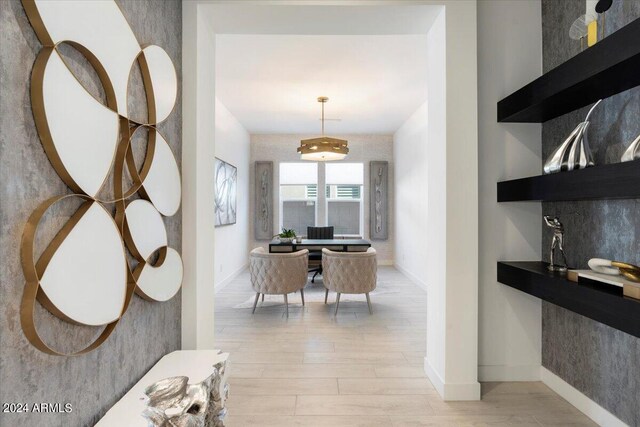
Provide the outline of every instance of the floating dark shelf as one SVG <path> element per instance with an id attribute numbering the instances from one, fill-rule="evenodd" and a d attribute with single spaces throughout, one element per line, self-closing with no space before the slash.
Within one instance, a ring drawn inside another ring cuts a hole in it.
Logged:
<path id="1" fill-rule="evenodd" d="M 548 271 L 546 262 L 497 262 L 497 278 L 499 282 L 594 320 L 640 338 L 640 301 L 629 298 L 623 296 L 621 288 L 594 281 L 581 279 L 579 284 L 568 280 L 563 276 Z"/>
<path id="2" fill-rule="evenodd" d="M 613 95 L 640 85 L 640 19 L 636 19 L 596 44 L 582 52 L 505 98 L 498 102 L 497 107 L 498 122 L 520 122 L 541 123 Z"/>
<path id="3" fill-rule="evenodd" d="M 525 201 L 565 201 L 626 198 L 640 198 L 640 160 L 635 161 L 603 165 L 579 170 L 551 174 L 500 182 L 497 185 L 498 202 Z"/>

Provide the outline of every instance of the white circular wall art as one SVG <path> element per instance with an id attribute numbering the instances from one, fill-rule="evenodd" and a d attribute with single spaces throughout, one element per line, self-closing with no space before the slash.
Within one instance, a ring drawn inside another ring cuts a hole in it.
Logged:
<path id="1" fill-rule="evenodd" d="M 178 92 L 178 79 L 171 59 L 164 49 L 152 44 L 142 48 L 115 1 L 22 0 L 23 7 L 43 47 L 36 59 L 31 77 L 32 108 L 39 136 L 52 165 L 60 177 L 76 194 L 58 196 L 42 202 L 31 215 L 23 233 L 21 256 L 26 280 L 21 309 L 21 322 L 26 337 L 38 350 L 55 355 L 73 355 L 85 353 L 99 347 L 114 330 L 135 292 L 144 298 L 157 301 L 168 301 L 180 290 L 183 274 L 182 258 L 176 250 L 169 247 L 163 216 L 172 216 L 179 210 L 181 198 L 181 183 L 179 167 L 168 142 L 154 127 L 170 116 L 175 106 Z M 36 300 L 57 317 L 73 323 L 105 327 L 96 339 L 79 351 L 64 353 L 51 348 L 38 335 L 34 317 Z M 84 201 L 36 260 L 34 254 L 36 232 L 41 221 L 52 206 L 67 198 L 78 198 Z M 57 49 L 64 43 L 73 46 L 91 64 L 103 87 L 106 103 L 92 96 L 75 76 Z M 148 123 L 137 123 L 128 116 L 127 91 L 132 71 L 137 64 L 140 69 L 147 101 Z M 130 137 L 139 128 L 148 129 L 147 154 L 140 171 L 135 170 Z M 98 196 L 111 175 L 114 197 L 109 201 L 99 200 Z M 122 188 L 128 171 L 134 187 L 126 191 Z M 128 264 L 126 249 L 133 255 L 135 268 Z M 131 201 L 137 191 L 142 198 Z"/>
<path id="2" fill-rule="evenodd" d="M 167 246 L 167 236 L 165 226 L 160 214 L 151 203 L 145 200 L 139 199 L 129 203 L 125 211 L 126 228 L 125 229 L 125 239 L 129 236 L 131 240 L 127 241 L 127 245 L 132 254 L 141 261 L 145 261 L 157 250 Z"/>
<path id="3" fill-rule="evenodd" d="M 52 49 L 43 71 L 41 91 L 34 93 L 33 103 L 37 106 L 41 104 L 43 116 L 37 119 L 39 133 L 45 136 L 44 146 L 48 155 L 56 165 L 64 170 L 63 179 L 76 191 L 81 191 L 90 196 L 97 195 L 111 169 L 119 137 L 119 115 L 100 103 L 90 94 L 84 88 L 67 67 L 56 50 Z M 34 79 L 39 79 L 40 75 L 34 75 Z"/>
<path id="4" fill-rule="evenodd" d="M 178 252 L 171 248 L 167 247 L 164 259 L 161 265 L 157 267 L 147 263 L 141 263 L 134 271 L 134 276 L 136 279 L 137 287 L 136 291 L 147 299 L 161 302 L 169 300 L 177 293 L 181 286 L 183 275 L 183 267 L 182 260 Z"/>
<path id="5" fill-rule="evenodd" d="M 165 216 L 172 216 L 176 213 L 180 206 L 181 200 L 181 187 L 180 172 L 177 163 L 169 145 L 161 134 L 156 131 L 156 139 L 151 166 L 146 176 L 143 177 L 143 189 L 149 199 L 160 213 Z"/>
<path id="6" fill-rule="evenodd" d="M 41 289 L 54 306 L 70 319 L 79 324 L 95 326 L 105 325 L 118 319 L 121 315 L 124 307 L 127 284 L 127 265 L 125 253 L 120 233 L 110 214 L 98 202 L 93 202 L 57 248 L 50 260 L 40 280 Z"/>
<path id="7" fill-rule="evenodd" d="M 154 101 L 153 106 L 155 113 L 155 123 L 159 123 L 165 120 L 171 113 L 174 107 L 177 97 L 177 76 L 171 60 L 165 50 L 158 46 L 154 45 L 149 45 L 144 48 L 141 53 L 140 58 L 143 62 L 140 64 L 149 78 L 146 84 L 151 84 Z"/>

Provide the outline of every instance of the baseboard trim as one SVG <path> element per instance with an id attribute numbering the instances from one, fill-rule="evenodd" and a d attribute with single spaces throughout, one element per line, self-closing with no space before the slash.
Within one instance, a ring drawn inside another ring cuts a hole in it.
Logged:
<path id="1" fill-rule="evenodd" d="M 628 425 L 604 408 L 595 402 L 555 374 L 542 366 L 540 369 L 540 375 L 542 382 L 570 403 L 600 426 L 613 427 L 623 427 Z"/>
<path id="2" fill-rule="evenodd" d="M 444 398 L 444 381 L 436 371 L 431 365 L 427 357 L 424 357 L 424 369 L 425 373 L 436 390 L 440 395 L 440 396 Z"/>
<path id="3" fill-rule="evenodd" d="M 481 399 L 481 387 L 479 382 L 459 384 L 446 383 L 431 365 L 426 356 L 424 359 L 424 371 L 434 387 L 444 401 L 476 401 Z"/>
<path id="4" fill-rule="evenodd" d="M 509 381 L 540 381 L 540 365 L 521 365 L 517 366 L 499 365 L 478 365 L 478 378 L 480 382 Z"/>
<path id="5" fill-rule="evenodd" d="M 426 283 L 421 280 L 420 278 L 404 268 L 404 267 L 397 263 L 396 264 L 395 262 L 394 267 L 406 276 L 415 284 L 424 290 L 427 291 L 427 287 Z"/>
<path id="6" fill-rule="evenodd" d="M 221 282 L 214 284 L 214 294 L 217 294 L 219 292 L 244 271 L 248 268 L 248 264 L 244 264 L 243 266 L 234 272 L 229 276 L 221 281 Z"/>

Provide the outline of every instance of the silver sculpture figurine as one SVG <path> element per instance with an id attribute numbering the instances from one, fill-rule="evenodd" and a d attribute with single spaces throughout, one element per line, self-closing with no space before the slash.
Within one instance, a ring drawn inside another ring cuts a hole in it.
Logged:
<path id="1" fill-rule="evenodd" d="M 587 135 L 587 129 L 589 125 L 588 119 L 595 108 L 599 105 L 602 100 L 599 100 L 589 111 L 584 121 L 577 125 L 576 127 L 562 144 L 553 152 L 544 165 L 544 173 L 547 174 L 563 171 L 569 171 L 594 166 L 594 161 L 588 144 Z"/>
<path id="2" fill-rule="evenodd" d="M 550 253 L 550 263 L 548 267 L 549 271 L 559 272 L 563 273 L 567 271 L 568 267 L 563 245 L 564 233 L 564 228 L 559 218 L 546 215 L 544 218 L 545 224 L 553 229 L 553 235 Z M 559 250 L 562 257 L 562 261 L 563 265 L 555 265 L 554 261 L 556 248 Z"/>
<path id="3" fill-rule="evenodd" d="M 622 156 L 621 161 L 624 162 L 640 159 L 640 134 L 630 145 Z"/>
<path id="4" fill-rule="evenodd" d="M 163 379 L 149 386 L 144 390 L 147 397 L 147 407 L 141 415 L 147 419 L 149 427 L 224 427 L 224 420 L 226 413 L 225 402 L 228 396 L 228 385 L 226 381 L 226 360 L 215 364 L 213 373 L 205 380 L 196 384 L 189 384 L 187 376 L 180 376 Z"/>

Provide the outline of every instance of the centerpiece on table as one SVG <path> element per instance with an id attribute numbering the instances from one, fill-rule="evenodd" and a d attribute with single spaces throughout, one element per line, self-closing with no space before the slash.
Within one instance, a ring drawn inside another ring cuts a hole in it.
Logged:
<path id="1" fill-rule="evenodd" d="M 277 238 L 282 243 L 292 243 L 295 238 L 296 238 L 296 234 L 295 230 L 291 229 L 287 229 L 283 227 L 281 233 L 278 234 L 273 237 Z"/>

